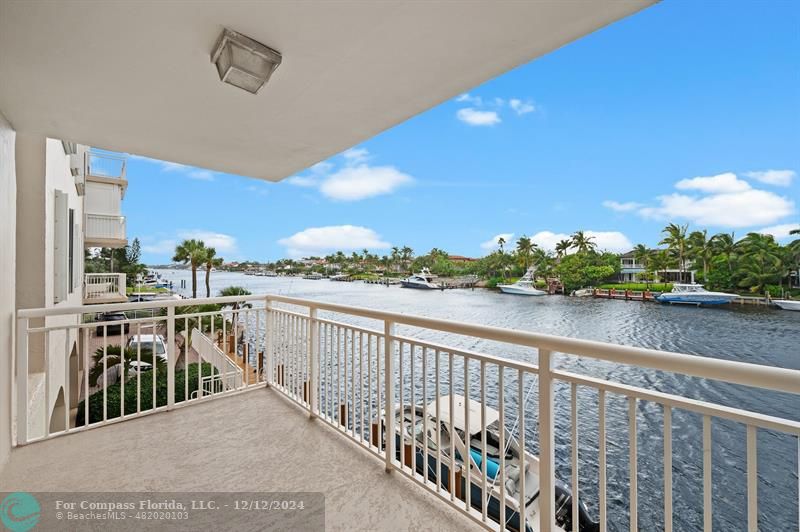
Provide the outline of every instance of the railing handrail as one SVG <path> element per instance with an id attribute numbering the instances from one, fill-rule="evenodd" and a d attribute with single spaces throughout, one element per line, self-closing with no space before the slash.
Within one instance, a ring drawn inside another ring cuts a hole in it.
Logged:
<path id="1" fill-rule="evenodd" d="M 249 295 L 130 303 L 36 309 L 22 309 L 17 312 L 18 320 L 57 315 L 120 311 L 160 307 L 171 308 L 182 306 L 210 304 L 223 304 L 247 301 L 261 301 L 276 302 L 314 309 L 347 314 L 396 324 L 430 329 L 442 332 L 485 339 L 550 351 L 554 351 L 612 362 L 637 366 L 673 373 L 796 394 L 800 394 L 800 371 L 728 360 L 580 339 L 569 338 L 486 325 L 473 324 L 444 319 L 427 317 L 278 295 Z M 537 366 L 530 364 L 532 371 L 537 371 Z"/>
<path id="2" fill-rule="evenodd" d="M 121 215 L 113 215 L 98 213 L 94 213 L 86 212 L 85 215 L 86 217 L 111 219 L 121 221 L 125 221 L 125 216 Z"/>
<path id="3" fill-rule="evenodd" d="M 88 272 L 83 274 L 86 277 L 94 277 L 113 276 L 118 277 L 127 275 L 125 273 L 115 272 L 106 272 L 100 273 L 94 272 L 90 273 Z"/>

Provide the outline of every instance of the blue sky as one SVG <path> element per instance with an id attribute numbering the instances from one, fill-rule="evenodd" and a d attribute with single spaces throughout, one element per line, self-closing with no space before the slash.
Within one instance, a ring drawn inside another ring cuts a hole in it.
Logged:
<path id="1" fill-rule="evenodd" d="M 128 164 L 129 189 L 124 202 L 129 238 L 140 237 L 148 264 L 169 261 L 176 240 L 200 236 L 228 260 L 271 260 L 290 255 L 326 254 L 338 248 L 386 253 L 391 245 L 409 245 L 419 253 L 438 247 L 454 254 L 480 256 L 488 253 L 497 234 L 530 235 L 544 247 L 577 229 L 594 232 L 601 247 L 619 250 L 636 243 L 657 244 L 660 229 L 669 221 L 741 235 L 754 229 L 782 236 L 800 221 L 800 33 L 800 3 L 792 1 L 752 2 L 684 2 L 672 0 L 657 5 L 488 82 L 281 183 L 271 183 L 133 156 Z"/>

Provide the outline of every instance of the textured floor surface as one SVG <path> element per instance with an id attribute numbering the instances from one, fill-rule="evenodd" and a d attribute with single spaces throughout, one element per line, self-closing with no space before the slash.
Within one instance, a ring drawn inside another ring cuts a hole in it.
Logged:
<path id="1" fill-rule="evenodd" d="M 0 477 L 0 491 L 297 491 L 324 492 L 326 511 L 326 530 L 476 530 L 477 525 L 398 473 L 386 474 L 382 462 L 339 435 L 319 421 L 310 421 L 304 412 L 271 390 L 259 389 L 234 396 L 127 421 L 18 448 L 12 452 L 11 459 Z"/>

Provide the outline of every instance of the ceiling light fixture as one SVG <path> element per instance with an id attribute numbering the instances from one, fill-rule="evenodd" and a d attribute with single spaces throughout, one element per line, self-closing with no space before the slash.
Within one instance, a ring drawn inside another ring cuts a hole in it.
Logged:
<path id="1" fill-rule="evenodd" d="M 246 36 L 226 28 L 225 27 L 218 40 L 210 59 L 216 66 L 221 81 L 235 86 L 254 94 L 267 82 L 274 71 L 282 61 L 282 57 L 280 53 Z"/>

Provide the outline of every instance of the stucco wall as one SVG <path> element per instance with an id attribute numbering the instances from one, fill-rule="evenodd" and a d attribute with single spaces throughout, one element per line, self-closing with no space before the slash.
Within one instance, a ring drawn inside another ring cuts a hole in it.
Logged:
<path id="1" fill-rule="evenodd" d="M 15 306 L 16 190 L 15 155 L 15 133 L 1 112 L 0 114 L 0 472 L 8 459 L 11 442 L 12 425 L 11 420 L 11 390 L 13 346 L 13 321 Z"/>

